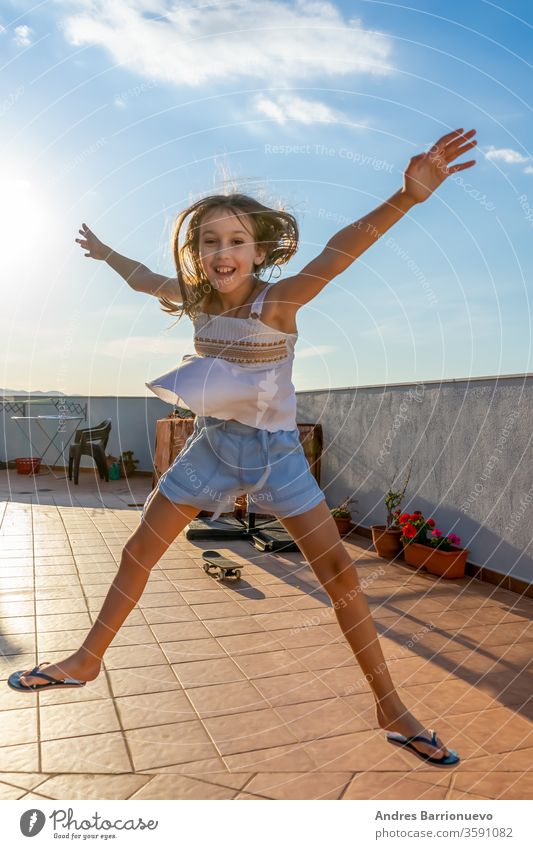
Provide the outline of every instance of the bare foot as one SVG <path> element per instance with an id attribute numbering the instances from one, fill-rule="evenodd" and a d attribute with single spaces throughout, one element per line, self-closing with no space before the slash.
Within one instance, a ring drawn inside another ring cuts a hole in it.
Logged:
<path id="1" fill-rule="evenodd" d="M 97 658 L 92 657 L 81 649 L 71 655 L 55 664 L 45 665 L 39 665 L 41 671 L 54 678 L 61 679 L 68 677 L 83 681 L 92 681 L 98 676 L 101 666 L 101 661 Z M 31 668 L 21 676 L 20 680 L 23 686 L 27 686 L 35 684 L 45 684 L 45 679 L 30 675 Z"/>
<path id="2" fill-rule="evenodd" d="M 422 735 L 431 739 L 433 731 L 425 728 L 410 712 L 401 702 L 397 702 L 394 707 L 376 704 L 377 718 L 379 726 L 384 730 L 397 732 L 407 737 Z M 449 751 L 437 736 L 438 746 L 417 741 L 411 743 L 418 751 L 436 758 L 445 758 Z"/>

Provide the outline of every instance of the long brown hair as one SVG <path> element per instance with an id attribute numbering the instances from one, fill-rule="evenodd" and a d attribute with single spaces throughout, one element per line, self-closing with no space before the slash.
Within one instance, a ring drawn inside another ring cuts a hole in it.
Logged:
<path id="1" fill-rule="evenodd" d="M 255 242 L 266 250 L 265 258 L 256 268 L 255 274 L 259 280 L 262 272 L 288 262 L 297 250 L 299 238 L 298 224 L 294 216 L 285 210 L 275 210 L 242 193 L 208 195 L 192 204 L 179 214 L 174 225 L 171 240 L 171 246 L 183 303 L 178 306 L 162 296 L 158 299 L 164 311 L 181 318 L 184 313 L 193 319 L 214 290 L 202 267 L 199 249 L 200 226 L 209 211 L 220 208 L 227 209 L 237 216 L 243 225 L 241 214 L 250 215 Z M 189 215 L 193 215 L 186 228 L 184 243 L 180 247 L 179 240 L 182 224 Z"/>

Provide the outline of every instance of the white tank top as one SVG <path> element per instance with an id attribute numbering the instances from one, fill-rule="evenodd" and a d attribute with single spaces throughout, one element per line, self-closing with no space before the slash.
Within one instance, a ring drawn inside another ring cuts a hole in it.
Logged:
<path id="1" fill-rule="evenodd" d="M 194 320 L 194 345 L 197 355 L 185 355 L 179 366 L 145 384 L 155 394 L 168 403 L 189 408 L 198 415 L 237 420 L 254 427 L 270 431 L 296 429 L 296 398 L 292 378 L 292 366 L 298 333 L 285 333 L 266 325 L 260 318 L 263 301 L 267 291 L 275 283 L 267 283 L 251 306 L 249 318 L 237 318 L 200 312 Z"/>

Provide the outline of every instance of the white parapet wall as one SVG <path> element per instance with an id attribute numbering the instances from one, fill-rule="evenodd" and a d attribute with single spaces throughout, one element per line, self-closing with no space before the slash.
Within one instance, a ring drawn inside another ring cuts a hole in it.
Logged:
<path id="1" fill-rule="evenodd" d="M 352 521 L 365 527 L 385 521 L 385 510 L 382 499 L 394 476 L 400 484 L 412 462 L 411 477 L 403 507 L 410 512 L 419 508 L 428 518 L 432 514 L 443 531 L 453 530 L 470 551 L 469 561 L 533 584 L 533 374 L 520 374 L 505 376 L 298 392 L 298 422 L 321 422 L 325 441 L 320 481 L 330 507 L 351 495 L 356 499 Z"/>

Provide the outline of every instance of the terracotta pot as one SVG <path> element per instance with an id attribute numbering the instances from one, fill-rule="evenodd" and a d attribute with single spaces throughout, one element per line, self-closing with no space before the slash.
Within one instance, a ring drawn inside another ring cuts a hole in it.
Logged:
<path id="1" fill-rule="evenodd" d="M 464 577 L 466 560 L 469 550 L 455 547 L 448 551 L 436 549 L 417 543 L 409 543 L 404 545 L 404 559 L 407 564 L 417 568 L 426 568 L 428 572 L 449 579 Z"/>
<path id="2" fill-rule="evenodd" d="M 341 536 L 345 535 L 351 531 L 351 518 L 347 517 L 341 518 L 333 517 L 336 523 L 338 529 Z"/>
<path id="3" fill-rule="evenodd" d="M 400 538 L 402 533 L 400 529 L 387 529 L 386 525 L 379 525 L 371 525 L 372 538 L 375 549 L 379 556 L 389 559 L 395 558 L 401 551 L 402 547 Z"/>

